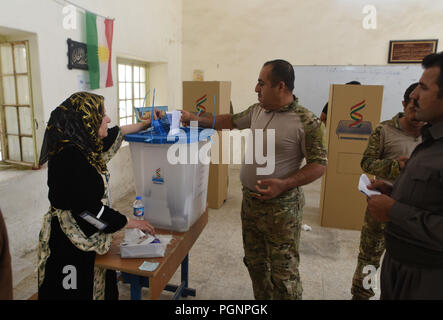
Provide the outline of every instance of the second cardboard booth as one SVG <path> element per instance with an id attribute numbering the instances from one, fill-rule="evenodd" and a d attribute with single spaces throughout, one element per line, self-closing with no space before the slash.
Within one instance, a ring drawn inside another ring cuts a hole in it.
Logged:
<path id="1" fill-rule="evenodd" d="M 380 121 L 383 93 L 383 86 L 369 85 L 331 85 L 326 132 L 327 136 L 328 160 L 328 165 L 326 173 L 322 179 L 322 185 L 320 205 L 320 226 L 357 230 L 361 230 L 367 205 L 366 197 L 358 189 L 359 178 L 363 172 L 360 166 L 361 159 L 368 143 L 370 135 Z"/>
<path id="2" fill-rule="evenodd" d="M 200 113 L 200 117 L 210 114 L 220 115 L 230 113 L 231 81 L 183 81 L 183 110 Z M 208 191 L 207 199 L 209 208 L 216 209 L 220 208 L 227 198 L 228 178 L 228 164 L 222 164 L 222 147 L 224 144 L 222 140 L 222 134 L 218 130 L 219 144 L 219 159 L 218 164 L 211 163 L 209 172 Z M 215 96 L 215 105 L 214 103 Z"/>

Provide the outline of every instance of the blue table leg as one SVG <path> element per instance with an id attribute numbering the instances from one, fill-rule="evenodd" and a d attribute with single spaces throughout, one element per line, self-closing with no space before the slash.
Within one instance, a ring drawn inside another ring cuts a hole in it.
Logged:
<path id="1" fill-rule="evenodd" d="M 185 289 L 188 289 L 188 285 L 189 277 L 188 279 L 189 265 L 189 255 L 187 254 L 181 264 L 181 282 L 183 285 L 183 289 L 184 289 L 181 296 L 186 297 L 188 296 L 186 291 L 188 291 Z M 195 296 L 195 292 L 194 295 L 192 296 Z"/>
<path id="2" fill-rule="evenodd" d="M 188 288 L 189 280 L 189 257 L 187 254 L 181 264 L 181 283 L 179 286 L 173 285 L 168 284 L 164 290 L 174 292 L 172 299 L 177 300 L 181 297 L 196 296 L 196 289 Z M 149 287 L 149 278 L 142 277 L 137 275 L 130 274 L 122 271 L 123 283 L 130 283 L 131 300 L 141 300 L 142 291 L 142 287 Z"/>
<path id="3" fill-rule="evenodd" d="M 122 273 L 122 278 L 123 276 L 124 283 L 129 283 L 130 285 L 130 290 L 131 300 L 141 300 L 141 298 L 143 283 L 144 278 L 139 276 L 123 272 Z"/>

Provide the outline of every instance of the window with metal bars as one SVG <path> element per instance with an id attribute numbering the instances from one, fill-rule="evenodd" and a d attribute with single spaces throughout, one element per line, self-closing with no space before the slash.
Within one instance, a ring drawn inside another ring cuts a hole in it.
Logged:
<path id="1" fill-rule="evenodd" d="M 135 117 L 134 108 L 142 107 L 146 93 L 149 92 L 148 79 L 149 64 L 137 61 L 118 58 L 117 60 L 118 68 L 118 101 L 119 105 L 118 112 L 119 125 L 125 125 L 135 123 Z"/>
<path id="2" fill-rule="evenodd" d="M 30 64 L 28 41 L 0 42 L 0 149 L 0 161 L 8 163 L 29 166 L 34 168 L 38 167 L 37 151 L 35 135 L 35 129 L 34 111 L 32 95 Z"/>

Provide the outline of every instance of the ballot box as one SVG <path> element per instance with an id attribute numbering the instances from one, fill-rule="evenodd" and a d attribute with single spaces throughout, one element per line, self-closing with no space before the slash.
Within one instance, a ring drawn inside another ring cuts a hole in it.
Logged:
<path id="1" fill-rule="evenodd" d="M 180 128 L 180 133 L 173 138 L 154 134 L 150 131 L 126 135 L 125 140 L 129 142 L 136 190 L 137 195 L 142 197 L 145 209 L 145 217 L 154 227 L 181 232 L 187 231 L 206 209 L 209 171 L 210 149 L 210 137 L 215 132 L 211 129 L 195 128 Z"/>

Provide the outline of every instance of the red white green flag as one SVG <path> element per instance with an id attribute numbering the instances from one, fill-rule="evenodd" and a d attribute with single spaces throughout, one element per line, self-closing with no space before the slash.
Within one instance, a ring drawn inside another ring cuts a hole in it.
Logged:
<path id="1" fill-rule="evenodd" d="M 104 18 L 89 12 L 86 12 L 86 27 L 87 49 L 88 63 L 91 89 L 109 87 L 113 86 L 111 67 L 112 39 L 113 35 L 113 20 Z"/>

